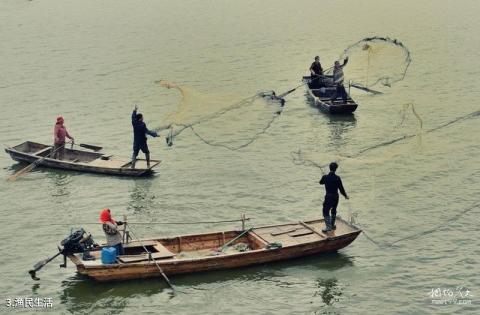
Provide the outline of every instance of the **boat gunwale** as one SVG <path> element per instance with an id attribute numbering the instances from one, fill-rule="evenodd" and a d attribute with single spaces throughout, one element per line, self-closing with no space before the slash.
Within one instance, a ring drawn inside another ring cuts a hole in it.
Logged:
<path id="1" fill-rule="evenodd" d="M 328 112 L 330 114 L 353 114 L 358 107 L 358 103 L 349 95 L 351 94 L 347 92 L 348 98 L 354 103 L 330 104 L 325 102 L 328 98 L 323 99 L 313 93 L 313 90 L 320 90 L 318 89 L 311 89 L 308 84 L 310 77 L 306 77 L 304 76 L 302 80 L 306 85 L 306 88 L 309 95 L 313 100 L 315 107 L 317 107 L 324 111 Z"/>
<path id="2" fill-rule="evenodd" d="M 160 265 L 177 264 L 201 262 L 207 262 L 211 260 L 217 260 L 252 255 L 263 252 L 272 251 L 280 251 L 284 249 L 291 249 L 308 245 L 320 244 L 322 243 L 352 238 L 352 241 L 356 239 L 362 230 L 355 226 L 340 218 L 339 219 L 348 226 L 355 230 L 354 231 L 337 236 L 328 236 L 319 240 L 307 241 L 301 243 L 288 245 L 277 248 L 268 249 L 264 247 L 243 252 L 231 253 L 225 253 L 222 255 L 208 256 L 204 256 L 192 258 L 178 258 L 156 259 L 155 261 Z M 136 267 L 153 265 L 151 261 L 142 261 L 129 263 L 115 264 L 89 265 L 84 265 L 80 259 L 74 255 L 70 255 L 68 256 L 77 267 L 80 268 L 91 271 L 96 270 Z M 161 243 L 161 240 L 170 240 L 185 237 L 198 237 L 230 232 L 241 233 L 241 230 L 231 230 L 225 231 L 183 235 L 171 237 L 155 238 L 148 238 L 132 241 L 138 243 L 150 241 L 155 241 Z M 287 223 L 285 224 L 271 225 L 256 227 L 252 229 L 252 233 L 256 229 L 292 225 L 299 224 L 297 223 Z M 317 223 L 323 221 L 320 219 L 302 222 L 306 223 Z M 254 238 L 259 236 L 253 235 Z"/>
<path id="3" fill-rule="evenodd" d="M 314 245 L 316 242 L 319 245 L 326 242 L 352 238 L 354 241 L 361 231 L 356 232 L 347 234 L 338 237 L 322 239 L 321 240 L 311 241 L 293 245 L 289 245 L 278 248 L 274 248 L 270 249 L 264 248 L 235 253 L 226 253 L 222 255 L 209 256 L 192 258 L 187 258 L 177 259 L 173 258 L 163 259 L 155 259 L 159 266 L 166 265 L 171 265 L 206 262 L 253 255 L 258 253 L 272 251 L 281 251 L 287 249 L 291 249 L 308 245 Z M 83 264 L 78 257 L 71 255 L 67 258 L 70 258 L 77 268 L 81 268 L 88 271 L 115 269 L 122 269 L 134 267 L 141 267 L 155 265 L 154 261 L 144 261 L 128 263 L 116 264 L 88 265 Z M 72 257 L 73 256 L 78 263 L 73 260 Z"/>

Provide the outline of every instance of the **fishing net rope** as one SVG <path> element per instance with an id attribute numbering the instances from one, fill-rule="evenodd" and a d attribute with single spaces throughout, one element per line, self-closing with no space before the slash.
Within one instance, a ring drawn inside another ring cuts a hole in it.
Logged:
<path id="1" fill-rule="evenodd" d="M 348 56 L 349 60 L 348 66 L 344 69 L 345 76 L 355 84 L 367 88 L 375 86 L 380 84 L 389 87 L 405 78 L 408 68 L 412 60 L 409 49 L 403 43 L 396 39 L 385 37 L 374 36 L 362 39 L 346 48 L 340 58 L 342 60 Z"/>
<path id="2" fill-rule="evenodd" d="M 240 100 L 236 97 L 231 95 L 208 94 L 199 92 L 190 88 L 162 80 L 157 82 L 161 87 L 178 90 L 181 97 L 177 110 L 168 114 L 161 125 L 154 130 L 159 131 L 170 130 L 166 139 L 168 145 L 173 145 L 173 139 L 186 130 L 190 130 L 194 135 L 207 145 L 223 147 L 230 150 L 239 150 L 253 143 L 270 128 L 273 122 L 283 111 L 284 100 L 272 91 L 257 93 L 249 97 Z"/>
<path id="3" fill-rule="evenodd" d="M 418 114 L 415 113 L 415 109 L 409 103 L 404 106 L 404 111 L 408 110 L 408 108 L 412 108 L 412 111 L 419 121 L 419 133 L 403 135 L 398 137 L 363 148 L 353 154 L 342 157 L 333 157 L 335 158 L 328 157 L 328 153 L 324 153 L 325 157 L 317 158 L 311 153 L 305 152 L 299 149 L 291 152 L 292 162 L 296 165 L 319 168 L 323 174 L 325 169 L 330 163 L 324 164 L 318 160 L 329 161 L 333 161 L 338 162 L 345 158 L 351 159 L 356 158 L 367 152 L 394 144 L 398 142 L 420 136 L 423 133 L 432 133 L 457 123 L 470 119 L 474 119 L 480 117 L 480 110 L 461 116 L 427 130 L 423 130 L 423 122 Z"/>

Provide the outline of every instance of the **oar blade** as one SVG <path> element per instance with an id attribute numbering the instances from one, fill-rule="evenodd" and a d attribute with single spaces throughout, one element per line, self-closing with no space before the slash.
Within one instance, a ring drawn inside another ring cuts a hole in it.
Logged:
<path id="1" fill-rule="evenodd" d="M 377 95 L 384 94 L 382 92 L 374 90 L 361 86 L 354 84 L 350 84 L 350 86 L 367 92 L 371 93 L 375 95 Z"/>
<path id="2" fill-rule="evenodd" d="M 29 172 L 35 168 L 36 164 L 34 163 L 31 164 L 25 167 L 8 177 L 7 181 L 14 181 L 18 179 L 18 177 L 19 177 L 28 172 Z"/>
<path id="3" fill-rule="evenodd" d="M 78 145 L 81 147 L 85 147 L 84 148 L 90 149 L 96 152 L 101 150 L 104 148 L 102 147 L 89 144 L 84 144 L 82 143 Z"/>

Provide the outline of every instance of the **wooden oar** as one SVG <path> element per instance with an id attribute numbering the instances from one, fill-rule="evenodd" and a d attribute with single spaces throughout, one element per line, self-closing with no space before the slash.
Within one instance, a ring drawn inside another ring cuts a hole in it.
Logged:
<path id="1" fill-rule="evenodd" d="M 367 92 L 371 93 L 375 95 L 383 94 L 382 92 L 374 90 L 361 86 L 354 84 L 350 84 L 350 86 Z"/>
<path id="2" fill-rule="evenodd" d="M 81 143 L 81 144 L 78 145 L 78 146 L 93 150 L 94 151 L 96 152 L 102 150 L 103 148 L 104 147 L 96 146 L 94 145 Z"/>
<path id="3" fill-rule="evenodd" d="M 65 146 L 65 144 L 63 144 L 49 154 L 48 154 L 44 157 L 37 160 L 27 166 L 15 173 L 10 176 L 7 180 L 11 181 L 15 181 L 18 177 L 31 171 L 37 166 L 40 164 L 47 158 L 54 155 L 54 153 Z"/>
<path id="4" fill-rule="evenodd" d="M 163 271 L 156 260 L 151 256 L 151 252 L 147 249 L 141 241 L 135 234 L 132 230 L 130 226 L 130 232 L 134 238 L 138 239 L 137 240 L 147 253 L 148 253 L 149 257 L 149 261 L 153 261 L 158 269 L 161 275 L 165 281 L 170 287 L 172 289 L 173 295 L 176 295 L 176 289 L 169 279 Z"/>

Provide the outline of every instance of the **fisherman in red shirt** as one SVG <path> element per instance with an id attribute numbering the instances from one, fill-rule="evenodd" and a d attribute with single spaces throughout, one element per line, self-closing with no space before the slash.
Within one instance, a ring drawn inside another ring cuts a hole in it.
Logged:
<path id="1" fill-rule="evenodd" d="M 64 158 L 65 150 L 65 141 L 66 137 L 67 137 L 72 140 L 72 144 L 74 140 L 75 139 L 71 136 L 70 136 L 64 125 L 64 119 L 61 115 L 57 119 L 54 129 L 54 143 L 53 154 L 52 158 L 61 160 Z"/>

